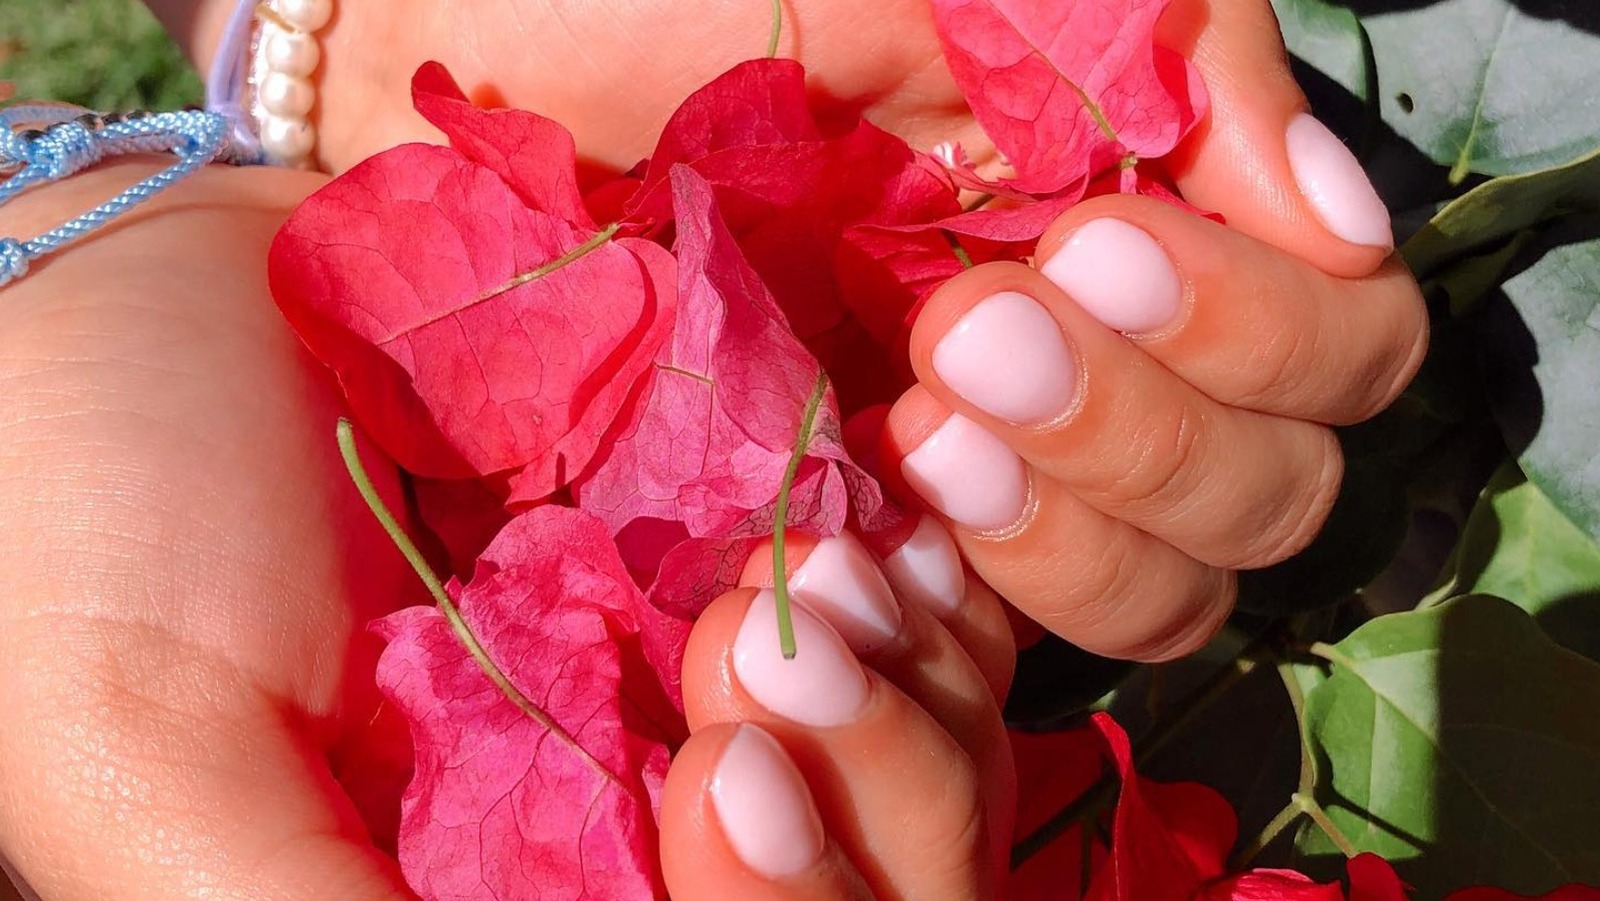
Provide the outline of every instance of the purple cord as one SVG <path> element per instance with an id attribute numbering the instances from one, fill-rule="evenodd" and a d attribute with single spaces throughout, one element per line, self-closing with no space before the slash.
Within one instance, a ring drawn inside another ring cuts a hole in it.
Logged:
<path id="1" fill-rule="evenodd" d="M 206 86 L 206 110 L 224 116 L 233 123 L 233 137 L 236 145 L 254 155 L 259 155 L 260 143 L 253 127 L 251 112 L 244 107 L 251 50 L 251 34 L 257 0 L 239 0 L 227 22 L 209 71 Z"/>

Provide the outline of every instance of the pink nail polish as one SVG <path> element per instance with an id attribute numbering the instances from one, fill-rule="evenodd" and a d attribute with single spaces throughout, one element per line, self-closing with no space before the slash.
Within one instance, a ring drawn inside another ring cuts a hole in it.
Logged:
<path id="1" fill-rule="evenodd" d="M 953 414 L 939 428 L 902 460 L 902 472 L 907 482 L 926 500 L 951 519 L 975 529 L 994 530 L 1014 524 L 1022 517 L 1027 502 L 1028 480 L 1024 462 L 1002 442 L 982 427 L 958 414 Z"/>
<path id="2" fill-rule="evenodd" d="M 966 584 L 965 575 L 956 545 L 944 526 L 932 517 L 924 516 L 908 540 L 884 560 L 884 570 L 896 591 L 910 602 L 919 604 L 941 619 L 956 613 L 964 599 Z"/>
<path id="3" fill-rule="evenodd" d="M 1183 298 L 1183 285 L 1165 250 L 1147 232 L 1120 219 L 1104 218 L 1088 221 L 1074 230 L 1060 248 L 1041 267 L 1040 272 L 1070 296 L 1080 306 L 1108 327 L 1125 333 L 1138 334 L 1158 331 L 1172 322 L 1178 314 Z"/>
<path id="4" fill-rule="evenodd" d="M 804 725 L 822 727 L 841 725 L 855 720 L 868 700 L 868 684 L 863 669 L 838 633 L 801 604 L 790 604 L 796 650 L 794 659 L 784 659 L 780 647 L 775 599 L 771 590 L 764 590 L 755 597 L 736 635 L 732 650 L 734 674 L 753 700 L 775 714 Z"/>
<path id="5" fill-rule="evenodd" d="M 778 742 L 758 726 L 741 723 L 714 768 L 709 788 L 713 806 L 729 845 L 744 863 L 760 874 L 779 878 L 798 874 L 815 865 L 824 852 L 826 841 L 822 821 L 801 773 Z"/>
<path id="6" fill-rule="evenodd" d="M 899 632 L 903 621 L 903 613 L 891 589 L 870 553 L 853 535 L 846 534 L 821 540 L 788 582 L 791 594 L 835 629 L 856 654 L 870 653 L 890 643 Z"/>
<path id="7" fill-rule="evenodd" d="M 946 385 L 969 402 L 992 415 L 1018 424 L 1048 421 L 1066 411 L 1072 401 L 1077 374 L 1076 365 L 1057 320 L 1038 301 L 1018 292 L 1001 292 L 983 300 L 966 312 L 939 341 L 932 354 L 932 367 Z"/>
<path id="8" fill-rule="evenodd" d="M 1299 114 L 1289 125 L 1286 137 L 1290 168 L 1303 194 L 1322 223 L 1333 234 L 1351 243 L 1393 248 L 1393 239 L 1388 212 L 1354 155 L 1327 127 L 1309 114 Z"/>

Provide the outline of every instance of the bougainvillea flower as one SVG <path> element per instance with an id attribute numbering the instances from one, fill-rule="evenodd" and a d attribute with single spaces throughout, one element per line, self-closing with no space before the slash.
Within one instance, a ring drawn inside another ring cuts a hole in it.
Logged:
<path id="1" fill-rule="evenodd" d="M 594 898 L 649 898 L 663 895 L 656 855 L 655 810 L 671 751 L 685 736 L 676 681 L 687 625 L 650 608 L 630 578 L 599 520 L 569 508 L 548 505 L 515 518 L 486 551 L 471 582 L 452 591 L 462 618 L 487 657 L 520 696 L 521 702 L 494 681 L 438 608 L 414 606 L 380 620 L 376 627 L 389 642 L 377 669 L 380 686 L 410 722 L 416 756 L 414 777 L 403 799 L 398 851 L 408 883 L 425 899 L 537 897 L 557 886 L 581 888 Z"/>
<path id="2" fill-rule="evenodd" d="M 935 19 L 948 64 L 981 126 L 1016 174 L 1005 186 L 1038 197 L 1079 190 L 1097 176 L 1133 160 L 1160 157 L 1172 151 L 1207 111 L 1205 91 L 1193 67 L 1184 57 L 1155 43 L 1155 25 L 1172 0 L 1091 0 L 1043 5 L 1031 0 L 933 0 Z"/>

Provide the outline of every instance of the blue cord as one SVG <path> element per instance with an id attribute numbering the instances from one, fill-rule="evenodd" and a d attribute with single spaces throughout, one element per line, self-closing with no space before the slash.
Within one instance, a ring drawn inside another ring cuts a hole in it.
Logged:
<path id="1" fill-rule="evenodd" d="M 0 185 L 0 205 L 34 186 L 62 180 L 109 157 L 137 153 L 170 152 L 178 158 L 170 167 L 135 184 L 100 206 L 29 241 L 0 236 L 0 287 L 26 275 L 32 261 L 62 249 L 104 227 L 114 219 L 211 163 L 252 164 L 260 162 L 259 152 L 241 147 L 233 138 L 233 122 L 223 115 L 196 110 L 102 115 L 71 106 L 26 104 L 0 110 L 0 175 L 7 175 Z M 17 131 L 22 124 L 35 126 L 31 130 Z"/>

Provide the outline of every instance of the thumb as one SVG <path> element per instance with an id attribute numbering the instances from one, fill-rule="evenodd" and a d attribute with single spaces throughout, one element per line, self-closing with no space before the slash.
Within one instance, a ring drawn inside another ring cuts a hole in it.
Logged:
<path id="1" fill-rule="evenodd" d="M 397 901 L 410 898 L 394 861 L 373 846 L 352 804 L 339 789 L 319 751 L 291 729 L 288 707 L 196 658 L 162 661 L 159 673 L 145 660 L 130 668 L 144 671 L 58 678 L 35 671 L 7 714 L 18 717 L 0 739 L 0 849 L 17 875 L 41 898 L 140 901 L 176 898 Z"/>
<path id="2" fill-rule="evenodd" d="M 1192 58 L 1206 85 L 1211 101 L 1210 114 L 1173 155 L 1171 170 L 1185 199 L 1222 214 L 1233 228 L 1293 254 L 1331 274 L 1348 278 L 1371 274 L 1394 248 L 1388 214 L 1354 156 L 1336 136 L 1307 112 L 1307 101 L 1291 74 L 1278 25 L 1269 0 L 1176 0 L 1162 21 L 1162 41 Z"/>

